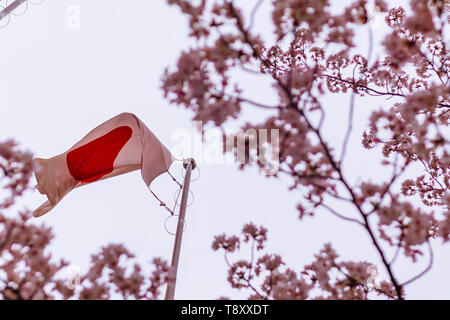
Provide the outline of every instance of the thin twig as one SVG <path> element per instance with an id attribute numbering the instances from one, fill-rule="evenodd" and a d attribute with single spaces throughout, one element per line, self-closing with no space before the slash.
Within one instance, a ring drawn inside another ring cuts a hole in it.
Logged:
<path id="1" fill-rule="evenodd" d="M 433 256 L 433 252 L 430 241 L 428 240 L 427 242 L 429 250 L 429 254 L 430 258 L 428 266 L 421 272 L 415 276 L 401 284 L 402 287 L 407 285 L 422 277 L 424 275 L 430 270 L 433 264 L 434 257 Z"/>
<path id="2" fill-rule="evenodd" d="M 249 29 L 251 29 L 253 27 L 256 13 L 259 8 L 264 0 L 258 0 L 257 4 L 254 7 L 251 13 L 250 18 L 250 22 Z"/>
<path id="3" fill-rule="evenodd" d="M 347 217 L 339 213 L 327 205 L 323 203 L 320 203 L 319 206 L 321 206 L 325 208 L 331 213 L 341 219 L 359 224 L 359 225 L 364 226 L 364 224 L 358 220 L 357 220 L 353 218 Z"/>
<path id="4" fill-rule="evenodd" d="M 341 158 L 340 156 L 339 164 L 342 165 L 344 158 L 346 153 L 347 147 L 353 126 L 354 103 L 355 101 L 355 93 L 352 93 L 351 97 L 349 115 L 347 132 L 346 133 L 343 144 L 342 149 Z"/>

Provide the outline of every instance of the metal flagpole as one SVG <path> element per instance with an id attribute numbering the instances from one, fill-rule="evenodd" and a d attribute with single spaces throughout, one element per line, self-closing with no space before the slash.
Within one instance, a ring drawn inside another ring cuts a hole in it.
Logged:
<path id="1" fill-rule="evenodd" d="M 27 1 L 25 0 L 16 0 L 6 7 L 4 10 L 0 11 L 0 20 L 1 20 L 6 17 L 19 6 L 23 3 Z"/>
<path id="2" fill-rule="evenodd" d="M 180 254 L 182 237 L 186 210 L 192 169 L 195 169 L 196 165 L 194 158 L 184 159 L 183 165 L 186 170 L 183 186 L 182 192 L 182 196 L 178 220 L 175 240 L 171 264 L 169 271 L 169 278 L 168 282 L 165 296 L 165 300 L 173 300 L 174 298 L 178 266 L 179 258 Z"/>

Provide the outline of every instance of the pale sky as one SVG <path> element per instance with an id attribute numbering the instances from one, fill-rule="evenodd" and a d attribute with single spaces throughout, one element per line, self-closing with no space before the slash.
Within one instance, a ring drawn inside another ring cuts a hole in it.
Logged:
<path id="1" fill-rule="evenodd" d="M 132 112 L 139 116 L 170 150 L 177 144 L 171 138 L 175 130 L 186 129 L 193 132 L 191 113 L 168 103 L 163 97 L 160 78 L 165 68 L 174 65 L 180 52 L 189 46 L 186 31 L 186 20 L 175 7 L 167 7 L 166 1 L 118 0 L 45 0 L 41 5 L 31 6 L 23 16 L 12 16 L 9 25 L 0 30 L 0 88 L 1 92 L 0 117 L 0 140 L 13 137 L 39 157 L 47 158 L 64 152 L 94 127 L 121 112 Z M 267 251 L 281 254 L 289 266 L 299 271 L 305 265 L 311 262 L 324 243 L 330 242 L 343 259 L 365 260 L 379 264 L 379 259 L 366 233 L 359 227 L 339 220 L 325 212 L 318 212 L 315 217 L 299 221 L 296 208 L 300 194 L 287 191 L 290 181 L 285 177 L 280 180 L 266 179 L 254 170 L 238 171 L 236 165 L 200 164 L 201 176 L 191 187 L 195 196 L 194 203 L 187 211 L 187 226 L 183 240 L 176 295 L 177 299 L 213 299 L 223 296 L 241 298 L 246 297 L 230 288 L 226 280 L 226 265 L 222 253 L 212 252 L 211 245 L 214 235 L 238 233 L 244 224 L 250 221 L 266 226 L 270 231 Z M 170 261 L 174 237 L 165 232 L 164 223 L 167 214 L 149 193 L 138 171 L 98 182 L 71 192 L 47 215 L 36 221 L 53 226 L 56 236 L 51 248 L 56 257 L 65 257 L 74 265 L 86 271 L 91 255 L 107 243 L 122 242 L 145 264 L 158 255 Z M 356 122 L 347 157 L 350 161 L 346 169 L 353 182 L 369 175 L 374 181 L 390 173 L 379 170 L 380 156 L 376 151 L 360 151 L 360 137 L 370 111 L 386 103 L 382 100 L 357 99 Z M 450 298 L 450 247 L 434 241 L 435 259 L 433 270 L 420 280 L 406 288 L 407 298 Z M 330 105 L 325 134 L 329 141 L 340 144 L 346 129 L 341 126 L 347 118 L 349 96 L 334 96 L 324 100 Z M 164 200 L 171 203 L 177 187 L 166 174 L 153 182 L 154 191 Z M 428 263 L 426 259 L 416 264 L 400 263 L 395 270 L 403 281 L 420 271 Z M 68 10 L 73 4 L 81 9 L 81 28 L 73 31 L 67 27 Z M 46 200 L 38 191 L 25 195 L 21 204 L 33 210 Z M 270 90 L 261 90 L 260 82 L 249 83 L 248 94 L 257 93 L 259 101 L 269 101 L 274 98 Z M 260 111 L 254 108 L 244 111 L 246 120 L 261 119 Z M 175 164 L 170 171 L 181 180 L 181 167 Z"/>

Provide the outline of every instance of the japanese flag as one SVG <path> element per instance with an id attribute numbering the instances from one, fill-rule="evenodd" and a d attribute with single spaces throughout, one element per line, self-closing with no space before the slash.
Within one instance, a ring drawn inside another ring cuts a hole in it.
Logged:
<path id="1" fill-rule="evenodd" d="M 39 192 L 46 195 L 48 200 L 33 212 L 33 216 L 38 217 L 50 211 L 64 196 L 74 188 L 103 179 L 140 169 L 143 179 L 147 186 L 158 176 L 168 170 L 173 160 L 171 154 L 168 150 L 147 127 L 144 123 L 133 114 L 127 113 L 122 113 L 103 123 L 91 131 L 71 148 L 62 154 L 49 159 L 33 159 L 34 172 L 37 180 L 37 188 Z"/>

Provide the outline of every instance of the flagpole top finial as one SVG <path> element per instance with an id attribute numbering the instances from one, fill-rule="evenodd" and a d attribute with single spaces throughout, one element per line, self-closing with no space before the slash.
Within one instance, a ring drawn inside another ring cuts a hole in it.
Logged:
<path id="1" fill-rule="evenodd" d="M 183 160 L 183 168 L 184 166 L 185 170 L 190 162 L 193 170 L 194 169 L 196 168 L 196 163 L 194 158 L 187 158 Z"/>

